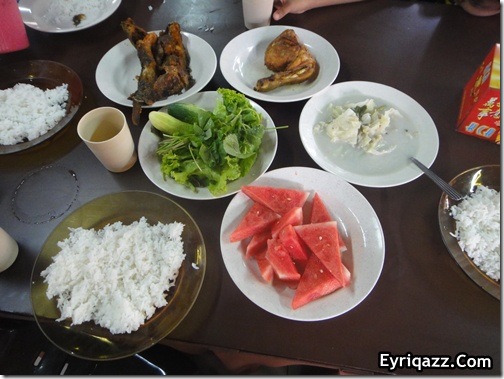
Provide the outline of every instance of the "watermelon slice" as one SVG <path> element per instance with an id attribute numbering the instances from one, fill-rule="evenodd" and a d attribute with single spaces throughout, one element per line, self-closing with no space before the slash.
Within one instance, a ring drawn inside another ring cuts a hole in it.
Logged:
<path id="1" fill-rule="evenodd" d="M 271 234 L 274 239 L 278 234 L 285 226 L 290 225 L 296 226 L 297 225 L 301 225 L 303 222 L 303 211 L 301 207 L 294 207 L 282 216 L 281 216 L 279 220 L 274 223 L 271 230 Z"/>
<path id="2" fill-rule="evenodd" d="M 266 257 L 266 250 L 264 250 L 264 251 L 255 256 L 256 261 L 258 265 L 262 277 L 268 284 L 272 284 L 274 276 L 274 272 L 273 267 Z"/>
<path id="3" fill-rule="evenodd" d="M 318 193 L 315 193 L 312 202 L 312 207 L 310 217 L 310 223 L 315 223 L 331 221 L 333 220 L 330 214 Z"/>
<path id="4" fill-rule="evenodd" d="M 312 254 L 308 261 L 304 272 L 300 280 L 292 301 L 291 305 L 294 310 L 310 302 L 320 298 L 333 292 L 350 282 L 350 272 L 343 265 L 344 279 L 343 284 L 331 274 L 320 260 L 315 254 Z"/>
<path id="5" fill-rule="evenodd" d="M 297 270 L 294 263 L 286 249 L 283 246 L 278 239 L 270 239 L 267 243 L 266 258 L 270 263 L 275 273 L 279 279 L 287 281 L 298 281 L 301 276 Z"/>
<path id="6" fill-rule="evenodd" d="M 284 247 L 289 253 L 296 264 L 300 267 L 304 268 L 309 257 L 310 253 L 308 249 L 300 239 L 293 226 L 291 225 L 286 225 L 278 234 L 278 238 Z"/>
<path id="7" fill-rule="evenodd" d="M 267 186 L 242 186 L 242 191 L 250 198 L 254 201 L 260 203 L 281 215 L 285 214 L 291 209 L 295 207 L 302 207 L 309 196 L 309 192 L 300 190 L 282 188 L 278 188 Z"/>
<path id="8" fill-rule="evenodd" d="M 248 259 L 254 258 L 266 250 L 267 246 L 267 240 L 271 238 L 271 232 L 269 228 L 264 231 L 253 235 L 252 239 L 251 239 L 246 248 L 246 252 L 245 257 Z"/>
<path id="9" fill-rule="evenodd" d="M 329 212 L 326 206 L 318 193 L 315 193 L 312 202 L 312 207 L 310 217 L 310 223 L 318 223 L 322 222 L 333 221 L 332 217 Z M 341 234 L 338 234 L 338 239 L 340 247 L 340 252 L 346 251 L 347 248 Z"/>
<path id="10" fill-rule="evenodd" d="M 330 221 L 328 222 L 312 224 L 306 224 L 293 227 L 300 237 L 310 249 L 314 255 L 316 255 L 327 269 L 332 273 L 342 286 L 344 285 L 343 268 L 339 247 L 338 236 L 338 230 L 336 221 Z"/>
<path id="11" fill-rule="evenodd" d="M 254 235 L 268 229 L 279 219 L 279 215 L 263 205 L 258 203 L 254 203 L 236 228 L 231 234 L 230 238 L 230 242 L 236 242 Z"/>

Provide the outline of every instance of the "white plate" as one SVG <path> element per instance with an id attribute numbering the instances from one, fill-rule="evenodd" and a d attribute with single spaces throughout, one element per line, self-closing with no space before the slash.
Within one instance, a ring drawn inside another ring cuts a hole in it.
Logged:
<path id="1" fill-rule="evenodd" d="M 342 255 L 343 262 L 352 274 L 351 284 L 343 288 L 294 310 L 290 307 L 294 292 L 291 288 L 270 285 L 263 281 L 255 261 L 245 259 L 245 246 L 240 242 L 230 244 L 229 239 L 231 233 L 253 203 L 246 195 L 240 192 L 232 199 L 223 218 L 220 239 L 222 256 L 228 272 L 234 282 L 247 298 L 268 312 L 287 319 L 303 321 L 317 321 L 336 317 L 354 308 L 365 299 L 375 286 L 381 273 L 384 261 L 385 247 L 383 231 L 377 215 L 366 199 L 349 183 L 331 174 L 321 170 L 303 167 L 291 167 L 269 171 L 252 184 L 298 189 L 312 192 L 307 201 L 311 201 L 314 193 L 318 192 L 334 218 L 338 223 L 339 230 L 348 248 Z"/>
<path id="2" fill-rule="evenodd" d="M 277 148 L 278 140 L 277 133 L 275 129 L 265 132 L 258 156 L 256 161 L 247 175 L 237 180 L 227 183 L 228 192 L 219 196 L 215 196 L 206 188 L 199 188 L 196 192 L 176 182 L 170 178 L 164 179 L 161 172 L 160 163 L 156 152 L 160 138 L 151 131 L 152 124 L 148 121 L 141 133 L 138 145 L 138 154 L 140 163 L 143 170 L 146 175 L 156 186 L 165 191 L 178 197 L 196 200 L 207 200 L 225 197 L 233 194 L 239 191 L 242 186 L 250 183 L 260 177 L 270 166 L 275 156 Z M 216 103 L 216 101 L 220 95 L 214 91 L 200 92 L 186 99 L 184 102 L 194 104 L 205 109 L 212 110 Z M 262 114 L 264 125 L 268 128 L 275 128 L 273 120 L 263 108 L 253 101 L 249 100 L 254 109 Z"/>
<path id="3" fill-rule="evenodd" d="M 390 187 L 410 182 L 423 174 L 409 159 L 411 155 L 430 167 L 438 154 L 439 142 L 437 130 L 434 122 L 425 109 L 413 99 L 405 94 L 391 87 L 376 83 L 355 81 L 334 84 L 308 101 L 302 110 L 299 123 L 299 131 L 302 142 L 306 150 L 313 160 L 322 168 L 354 184 L 370 187 Z M 314 126 L 322 121 L 326 122 L 330 120 L 329 104 L 344 105 L 348 103 L 361 101 L 368 98 L 375 99 L 377 105 L 395 108 L 400 112 L 401 116 L 392 118 L 387 134 L 384 139 L 386 145 L 398 145 L 392 152 L 379 156 L 366 153 L 343 142 L 332 143 L 326 134 L 314 131 Z"/>
<path id="4" fill-rule="evenodd" d="M 224 77 L 235 89 L 249 97 L 272 102 L 290 102 L 302 100 L 311 97 L 333 83 L 340 71 L 340 59 L 335 49 L 327 40 L 312 32 L 301 28 L 284 26 L 268 26 L 250 30 L 239 35 L 229 42 L 224 48 L 220 57 L 220 68 Z M 283 86 L 269 92 L 258 92 L 253 89 L 258 79 L 269 76 L 273 73 L 264 64 L 264 57 L 267 45 L 286 29 L 293 29 L 300 39 L 307 47 L 319 63 L 320 71 L 317 78 L 313 82 Z"/>
<path id="5" fill-rule="evenodd" d="M 140 74 L 141 70 L 141 65 L 135 48 L 127 38 L 121 42 L 117 44 L 104 55 L 97 66 L 96 73 L 96 82 L 101 92 L 108 98 L 116 103 L 126 106 L 132 107 L 133 103 L 128 97 L 137 90 L 138 84 L 137 78 Z M 143 106 L 143 108 L 148 108 L 161 107 L 187 98 L 203 89 L 213 77 L 217 66 L 217 59 L 214 50 L 206 41 L 199 37 L 190 33 L 182 32 L 182 36 L 183 42 L 187 49 L 190 57 L 190 64 L 191 74 L 195 82 L 193 86 L 180 94 L 169 96 L 167 99 L 156 102 L 150 106 Z"/>
<path id="6" fill-rule="evenodd" d="M 19 0 L 18 5 L 25 25 L 34 29 L 45 32 L 54 33 L 60 33 L 73 32 L 85 29 L 95 25 L 103 21 L 113 14 L 118 8 L 122 0 L 105 0 L 101 1 L 101 7 L 96 9 L 92 9 L 86 12 L 86 8 L 75 8 L 75 14 L 84 13 L 87 17 L 77 25 L 74 24 L 73 19 L 74 14 L 57 14 L 54 12 L 58 11 L 57 3 L 53 1 L 27 0 Z"/>

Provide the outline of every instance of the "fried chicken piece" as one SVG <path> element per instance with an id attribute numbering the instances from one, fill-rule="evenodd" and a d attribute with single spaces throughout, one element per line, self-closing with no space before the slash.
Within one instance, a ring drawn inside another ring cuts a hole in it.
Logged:
<path id="1" fill-rule="evenodd" d="M 137 126 L 143 105 L 150 105 L 171 95 L 178 94 L 187 89 L 194 83 L 190 73 L 189 60 L 189 55 L 184 45 L 179 24 L 175 22 L 169 24 L 165 30 L 160 33 L 159 37 L 153 32 L 147 33 L 141 28 L 135 25 L 132 19 L 128 18 L 120 24 L 131 43 L 135 46 L 141 65 L 141 71 L 138 77 L 138 86 L 136 91 L 129 96 L 133 103 L 132 121 Z"/>
<path id="2" fill-rule="evenodd" d="M 290 63 L 295 60 L 302 48 L 297 36 L 292 29 L 287 29 L 274 39 L 268 46 L 265 53 L 264 63 L 269 70 L 276 72 L 284 71 Z"/>
<path id="3" fill-rule="evenodd" d="M 309 80 L 313 80 L 318 76 L 319 68 L 317 61 L 308 50 L 306 46 L 301 44 L 295 32 L 291 29 L 287 29 L 272 41 L 267 47 L 265 55 L 265 65 L 275 73 L 268 77 L 264 78 L 258 80 L 254 89 L 259 92 L 268 92 L 281 86 L 301 83 Z"/>

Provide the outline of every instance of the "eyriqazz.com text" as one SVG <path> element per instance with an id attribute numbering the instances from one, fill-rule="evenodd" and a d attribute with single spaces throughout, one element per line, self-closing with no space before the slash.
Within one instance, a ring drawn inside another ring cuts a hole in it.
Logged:
<path id="1" fill-rule="evenodd" d="M 413 369 L 420 373 L 426 369 L 448 369 L 446 370 L 460 369 L 475 370 L 486 369 L 490 370 L 493 366 L 492 358 L 487 356 L 472 356 L 466 353 L 462 352 L 453 357 L 445 355 L 415 355 L 409 352 L 403 355 L 395 355 L 389 352 L 379 352 L 379 368 L 386 369 L 391 373 L 399 369 Z"/>

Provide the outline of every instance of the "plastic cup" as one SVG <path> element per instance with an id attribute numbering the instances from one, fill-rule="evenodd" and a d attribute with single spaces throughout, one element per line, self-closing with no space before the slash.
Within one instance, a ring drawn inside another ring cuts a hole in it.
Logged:
<path id="1" fill-rule="evenodd" d="M 77 126 L 77 131 L 79 136 L 98 159 L 110 172 L 124 172 L 131 168 L 137 160 L 137 156 L 133 139 L 124 114 L 118 109 L 111 107 L 101 107 L 90 111 L 81 118 Z"/>
<path id="2" fill-rule="evenodd" d="M 16 0 L 0 0 L 0 54 L 21 50 L 26 48 L 29 46 L 29 42 L 19 8 Z"/>
<path id="3" fill-rule="evenodd" d="M 273 10 L 273 6 L 274 0 L 242 0 L 244 20 L 245 26 L 249 29 L 270 25 L 271 17 Z"/>
<path id="4" fill-rule="evenodd" d="M 18 252 L 19 248 L 17 243 L 4 229 L 0 227 L 0 272 L 4 271 L 12 265 L 18 256 Z"/>

